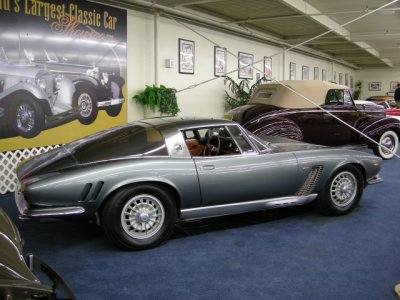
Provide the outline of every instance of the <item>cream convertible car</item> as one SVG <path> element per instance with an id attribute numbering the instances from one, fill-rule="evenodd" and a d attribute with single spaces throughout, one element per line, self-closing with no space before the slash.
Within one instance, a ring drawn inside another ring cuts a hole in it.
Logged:
<path id="1" fill-rule="evenodd" d="M 262 140 L 247 131 L 236 123 L 227 120 L 162 118 L 155 118 L 123 125 L 76 141 L 22 163 L 17 170 L 20 186 L 16 193 L 16 201 L 21 217 L 32 219 L 51 217 L 98 218 L 108 238 L 119 247 L 131 249 L 143 249 L 158 245 L 169 237 L 177 220 L 192 219 L 269 209 L 286 206 L 302 205 L 315 200 L 321 213 L 340 216 L 349 212 L 359 203 L 364 187 L 368 184 L 379 181 L 378 173 L 383 159 L 363 152 L 308 144 L 283 138 L 273 137 L 269 140 Z"/>

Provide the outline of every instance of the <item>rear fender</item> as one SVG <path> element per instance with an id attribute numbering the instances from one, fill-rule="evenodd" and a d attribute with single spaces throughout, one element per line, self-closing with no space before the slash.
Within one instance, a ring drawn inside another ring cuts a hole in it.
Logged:
<path id="1" fill-rule="evenodd" d="M 257 122 L 250 122 L 245 125 L 245 128 L 254 133 L 255 135 L 260 136 L 270 135 L 271 136 L 278 136 L 287 138 L 299 141 L 303 141 L 303 135 L 301 130 L 297 124 L 293 121 L 289 119 L 283 118 L 270 118 Z"/>

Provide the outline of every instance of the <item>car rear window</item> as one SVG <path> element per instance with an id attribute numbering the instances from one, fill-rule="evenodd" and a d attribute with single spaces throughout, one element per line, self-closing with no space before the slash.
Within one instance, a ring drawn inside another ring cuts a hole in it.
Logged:
<path id="1" fill-rule="evenodd" d="M 164 140 L 160 132 L 153 127 L 144 127 L 137 125 L 130 125 L 126 126 L 123 126 L 88 137 L 88 138 L 71 143 L 68 149 L 80 163 L 84 163 L 130 157 L 135 156 L 168 156 L 168 152 L 166 148 Z"/>

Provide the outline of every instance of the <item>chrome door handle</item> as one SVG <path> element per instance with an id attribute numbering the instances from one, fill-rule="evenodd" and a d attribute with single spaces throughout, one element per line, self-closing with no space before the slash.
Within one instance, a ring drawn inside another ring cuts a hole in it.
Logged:
<path id="1" fill-rule="evenodd" d="M 204 165 L 203 168 L 203 170 L 214 170 L 215 168 L 215 166 L 213 165 Z"/>

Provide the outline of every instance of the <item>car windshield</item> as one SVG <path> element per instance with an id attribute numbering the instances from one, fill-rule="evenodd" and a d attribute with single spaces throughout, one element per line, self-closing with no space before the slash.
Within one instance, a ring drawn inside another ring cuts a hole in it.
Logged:
<path id="1" fill-rule="evenodd" d="M 76 141 L 71 143 L 65 147 L 67 151 L 71 153 L 81 163 L 85 163 L 137 156 L 168 156 L 168 154 L 163 137 L 159 131 L 153 127 L 149 126 L 142 126 L 135 123 L 117 127 L 110 130 L 104 131 Z"/>
<path id="2" fill-rule="evenodd" d="M 249 138 L 257 148 L 259 152 L 269 152 L 271 149 L 271 144 L 268 142 L 261 139 L 257 136 L 250 132 L 245 129 L 244 129 L 246 132 Z"/>

